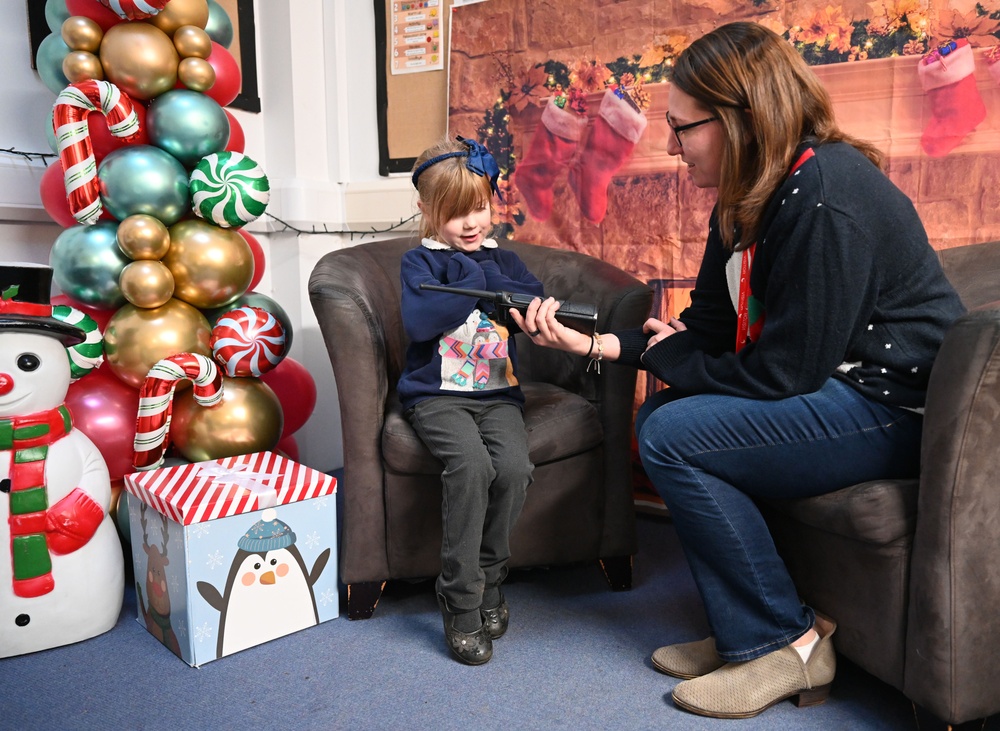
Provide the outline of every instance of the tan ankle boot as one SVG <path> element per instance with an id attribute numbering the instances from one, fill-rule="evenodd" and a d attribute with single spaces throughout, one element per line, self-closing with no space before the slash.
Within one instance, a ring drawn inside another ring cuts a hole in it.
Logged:
<path id="1" fill-rule="evenodd" d="M 820 636 L 807 662 L 803 663 L 797 650 L 790 645 L 769 654 L 746 662 L 727 663 L 717 670 L 701 677 L 679 683 L 674 689 L 672 695 L 677 706 L 696 714 L 720 718 L 746 718 L 755 716 L 780 701 L 797 696 L 797 706 L 819 705 L 826 700 L 836 670 L 836 659 L 831 637 L 836 627 L 832 622 L 817 616 L 815 627 Z"/>
<path id="2" fill-rule="evenodd" d="M 690 679 L 699 677 L 715 671 L 726 663 L 717 654 L 714 637 L 710 637 L 703 640 L 666 646 L 658 649 L 653 653 L 651 659 L 652 663 L 657 670 L 672 676 L 684 679 Z"/>

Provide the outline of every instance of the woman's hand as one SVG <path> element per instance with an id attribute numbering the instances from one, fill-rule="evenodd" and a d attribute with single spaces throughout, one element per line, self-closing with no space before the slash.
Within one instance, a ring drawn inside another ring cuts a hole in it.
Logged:
<path id="1" fill-rule="evenodd" d="M 579 355 L 586 355 L 591 345 L 591 337 L 564 326 L 555 319 L 555 314 L 559 308 L 559 302 L 551 297 L 544 299 L 534 298 L 523 316 L 515 309 L 509 310 L 511 318 L 524 333 L 528 335 L 535 344 L 558 349 Z"/>
<path id="2" fill-rule="evenodd" d="M 650 318 L 643 324 L 643 331 L 652 335 L 648 340 L 646 349 L 647 351 L 657 343 L 677 332 L 687 330 L 686 325 L 676 318 L 672 317 L 665 323 L 660 320 L 654 318 Z"/>

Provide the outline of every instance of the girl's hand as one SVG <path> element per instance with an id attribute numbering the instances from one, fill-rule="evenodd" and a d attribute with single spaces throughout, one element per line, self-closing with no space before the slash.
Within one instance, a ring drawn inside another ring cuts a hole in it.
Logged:
<path id="1" fill-rule="evenodd" d="M 585 356 L 591 342 L 590 337 L 564 326 L 555 319 L 555 314 L 559 308 L 559 304 L 553 297 L 543 300 L 534 297 L 523 316 L 515 309 L 510 310 L 510 317 L 535 344 L 554 348 Z"/>
<path id="2" fill-rule="evenodd" d="M 676 318 L 672 317 L 665 323 L 660 320 L 654 318 L 650 318 L 643 324 L 643 331 L 652 334 L 647 343 L 647 351 L 656 344 L 669 336 L 687 329 L 685 325 Z"/>

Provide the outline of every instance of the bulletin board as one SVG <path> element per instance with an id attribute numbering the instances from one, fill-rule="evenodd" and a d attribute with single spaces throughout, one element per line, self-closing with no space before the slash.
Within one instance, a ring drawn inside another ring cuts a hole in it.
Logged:
<path id="1" fill-rule="evenodd" d="M 379 175 L 409 172 L 419 154 L 446 133 L 448 122 L 448 49 L 452 0 L 441 0 L 436 9 L 440 31 L 440 51 L 443 61 L 441 69 L 412 73 L 392 73 L 393 54 L 399 47 L 393 43 L 393 20 L 407 7 L 418 4 L 404 0 L 375 0 L 377 74 L 376 72 L 379 143 Z"/>

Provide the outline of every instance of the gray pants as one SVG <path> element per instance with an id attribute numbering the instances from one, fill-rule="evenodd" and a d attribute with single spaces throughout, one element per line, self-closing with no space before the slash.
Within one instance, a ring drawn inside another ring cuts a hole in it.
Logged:
<path id="1" fill-rule="evenodd" d="M 527 436 L 520 407 L 507 401 L 481 401 L 464 397 L 441 396 L 421 401 L 408 414 L 410 422 L 431 453 L 445 463 L 442 478 L 442 572 L 437 581 L 437 590 L 451 613 L 474 611 L 481 606 L 484 587 L 499 584 L 506 575 L 506 564 L 510 556 L 509 536 L 522 508 L 533 467 L 528 457 Z"/>

